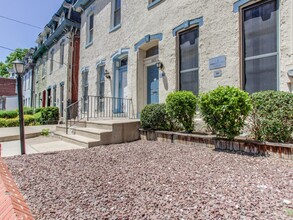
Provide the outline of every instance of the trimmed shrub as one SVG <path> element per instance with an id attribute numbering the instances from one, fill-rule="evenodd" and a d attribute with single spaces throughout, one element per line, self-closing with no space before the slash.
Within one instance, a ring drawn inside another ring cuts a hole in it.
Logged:
<path id="1" fill-rule="evenodd" d="M 41 118 L 42 116 L 41 112 L 37 112 L 39 113 L 35 113 L 33 116 L 36 123 L 40 123 L 41 122 Z"/>
<path id="2" fill-rule="evenodd" d="M 6 123 L 7 119 L 1 118 L 0 119 L 0 127 L 6 127 Z"/>
<path id="3" fill-rule="evenodd" d="M 41 116 L 40 120 L 41 124 L 54 124 L 58 123 L 59 119 L 59 111 L 58 107 L 45 107 L 47 108 L 42 108 L 41 111 Z"/>
<path id="4" fill-rule="evenodd" d="M 34 110 L 35 114 L 41 112 L 42 108 L 41 107 L 39 108 L 35 108 L 35 112 Z"/>
<path id="5" fill-rule="evenodd" d="M 285 92 L 277 91 L 265 91 L 261 92 L 255 93 L 251 95 L 253 106 L 253 110 L 250 117 L 251 121 L 251 131 L 255 138 L 260 141 L 266 141 L 279 142 L 283 143 L 288 142 L 292 140 L 293 126 L 293 94 Z"/>
<path id="6" fill-rule="evenodd" d="M 18 115 L 18 111 L 12 110 L 8 110 L 6 111 L 0 111 L 0 118 L 10 119 L 12 118 L 16 118 Z"/>
<path id="7" fill-rule="evenodd" d="M 6 127 L 15 127 L 19 126 L 19 118 L 17 117 L 18 118 L 6 119 Z"/>
<path id="8" fill-rule="evenodd" d="M 151 104 L 144 107 L 141 113 L 141 125 L 144 129 L 157 130 L 170 130 L 172 126 L 170 120 L 166 111 L 166 105 L 164 104 Z"/>
<path id="9" fill-rule="evenodd" d="M 170 118 L 174 119 L 176 123 L 183 126 L 186 132 L 192 132 L 194 129 L 194 118 L 196 111 L 196 105 L 197 99 L 195 95 L 191 92 L 187 91 L 178 91 L 169 94 L 166 100 L 166 109 L 168 114 Z"/>
<path id="10" fill-rule="evenodd" d="M 30 126 L 35 125 L 35 121 L 34 116 L 30 115 L 24 115 L 24 122 L 25 126 Z"/>
<path id="11" fill-rule="evenodd" d="M 33 115 L 34 113 L 34 109 L 32 108 L 24 107 L 24 115 Z"/>
<path id="12" fill-rule="evenodd" d="M 228 86 L 225 87 L 221 86 L 216 89 L 207 93 L 200 95 L 199 106 L 203 119 L 216 135 L 222 137 L 226 137 L 231 140 L 232 139 L 239 135 L 241 130 L 244 126 L 245 120 L 249 114 L 252 108 L 251 100 L 248 93 L 237 88 Z"/>

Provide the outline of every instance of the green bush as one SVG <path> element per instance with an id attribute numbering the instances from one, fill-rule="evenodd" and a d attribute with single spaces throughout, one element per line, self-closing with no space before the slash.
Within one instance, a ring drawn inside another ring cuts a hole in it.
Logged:
<path id="1" fill-rule="evenodd" d="M 19 126 L 19 118 L 18 117 L 16 118 L 6 119 L 6 127 L 15 127 Z"/>
<path id="2" fill-rule="evenodd" d="M 35 114 L 41 112 L 42 108 L 41 107 L 39 108 L 35 108 L 35 112 L 34 110 Z"/>
<path id="3" fill-rule="evenodd" d="M 12 110 L 7 110 L 5 111 L 0 111 L 0 118 L 2 118 L 9 119 L 14 118 L 18 116 L 18 111 Z"/>
<path id="4" fill-rule="evenodd" d="M 35 125 L 35 120 L 34 116 L 30 115 L 24 115 L 24 122 L 25 126 L 30 126 Z"/>
<path id="5" fill-rule="evenodd" d="M 59 119 L 59 111 L 58 107 L 45 107 L 47 108 L 42 108 L 41 111 L 41 116 L 40 120 L 41 124 L 54 124 L 58 123 Z"/>
<path id="6" fill-rule="evenodd" d="M 24 110 L 24 115 L 33 115 L 34 113 L 34 109 L 32 108 L 24 107 L 23 112 Z"/>
<path id="7" fill-rule="evenodd" d="M 277 91 L 265 91 L 261 92 L 255 93 L 251 95 L 253 106 L 253 110 L 250 117 L 251 121 L 251 131 L 255 138 L 260 141 L 264 141 L 281 142 L 281 143 L 288 142 L 292 139 L 293 127 L 293 94 L 285 92 Z"/>
<path id="8" fill-rule="evenodd" d="M 0 119 L 0 129 L 2 127 L 6 127 L 6 123 L 7 119 L 1 118 Z"/>
<path id="9" fill-rule="evenodd" d="M 237 88 L 228 86 L 225 87 L 221 86 L 216 89 L 200 96 L 199 106 L 203 119 L 213 132 L 222 137 L 226 137 L 229 139 L 234 139 L 235 136 L 239 135 L 241 130 L 244 126 L 245 120 L 249 114 L 252 108 L 251 100 L 248 93 Z"/>
<path id="10" fill-rule="evenodd" d="M 39 113 L 35 113 L 33 116 L 35 121 L 36 122 L 40 123 L 41 122 L 41 118 L 42 116 L 41 112 L 37 112 Z"/>
<path id="11" fill-rule="evenodd" d="M 166 111 L 166 105 L 164 104 L 151 104 L 146 106 L 145 106 L 141 113 L 141 125 L 144 129 L 157 130 L 168 130 L 172 129 L 171 120 L 170 120 Z"/>
<path id="12" fill-rule="evenodd" d="M 194 129 L 194 118 L 196 111 L 196 105 L 197 99 L 195 95 L 191 92 L 187 91 L 178 91 L 169 94 L 166 100 L 166 109 L 168 114 L 170 118 L 174 119 L 176 123 L 183 126 L 186 132 L 192 132 Z"/>

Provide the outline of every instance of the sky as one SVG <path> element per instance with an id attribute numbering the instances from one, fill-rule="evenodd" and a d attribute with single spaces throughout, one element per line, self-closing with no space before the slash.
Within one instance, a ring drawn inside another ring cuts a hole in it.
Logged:
<path id="1" fill-rule="evenodd" d="M 22 48 L 26 48 L 35 47 L 36 45 L 35 41 L 39 33 L 43 30 L 14 22 L 3 18 L 3 16 L 39 27 L 44 28 L 46 24 L 50 21 L 52 17 L 57 11 L 63 2 L 65 0 L 10 0 L 8 1 L 2 1 L 0 9 L 0 24 L 1 30 L 0 34 L 0 61 L 4 62 L 6 60 L 6 56 L 13 52 L 2 48 L 1 47 L 6 47 L 11 49 Z"/>

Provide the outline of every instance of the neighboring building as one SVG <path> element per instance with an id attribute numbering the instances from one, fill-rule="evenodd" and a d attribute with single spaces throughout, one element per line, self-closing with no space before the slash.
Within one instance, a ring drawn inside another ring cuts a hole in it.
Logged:
<path id="1" fill-rule="evenodd" d="M 79 59 L 79 40 L 80 18 L 80 14 L 72 10 L 72 6 L 77 1 L 71 0 L 73 1 L 66 0 L 62 5 L 49 23 L 45 27 L 42 33 L 40 33 L 36 41 L 38 45 L 37 49 L 33 57 L 35 62 L 34 75 L 34 101 L 33 106 L 36 107 L 55 106 L 59 107 L 61 116 L 63 116 L 63 112 L 67 105 L 78 100 L 78 81 Z"/>
<path id="2" fill-rule="evenodd" d="M 25 71 L 22 77 L 22 83 L 23 95 L 23 99 L 24 107 L 33 107 L 34 88 L 34 82 L 33 78 L 34 74 L 34 65 L 33 61 L 32 56 L 35 51 L 33 48 L 31 48 L 24 58 L 25 67 Z"/>
<path id="3" fill-rule="evenodd" d="M 163 103 L 170 92 L 177 90 L 189 90 L 196 94 L 209 91 L 221 85 L 229 85 L 238 87 L 251 93 L 264 90 L 274 90 L 291 91 L 292 79 L 288 77 L 287 72 L 293 68 L 293 24 L 292 20 L 293 12 L 293 0 L 238 0 L 217 1 L 211 0 L 204 1 L 184 0 L 147 0 L 143 1 L 131 0 L 78 0 L 75 4 L 75 10 L 81 12 L 81 24 L 79 98 L 90 102 L 87 95 L 126 98 L 132 99 L 134 109 L 138 116 L 145 105 L 152 103 Z M 125 111 L 123 106 L 118 106 L 116 112 Z"/>
<path id="4" fill-rule="evenodd" d="M 18 108 L 18 101 L 16 89 L 16 79 L 2 78 L 0 78 L 0 110 L 14 110 Z"/>

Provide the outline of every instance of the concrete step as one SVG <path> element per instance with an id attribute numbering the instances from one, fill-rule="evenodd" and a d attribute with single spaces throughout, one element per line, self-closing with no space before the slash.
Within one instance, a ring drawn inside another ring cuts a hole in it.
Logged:
<path id="1" fill-rule="evenodd" d="M 85 147 L 89 148 L 92 147 L 98 146 L 102 144 L 100 140 L 100 138 L 91 138 L 79 135 L 71 134 L 67 134 L 61 131 L 58 131 L 54 132 L 54 134 L 61 139 L 69 142 L 72 143 Z"/>

